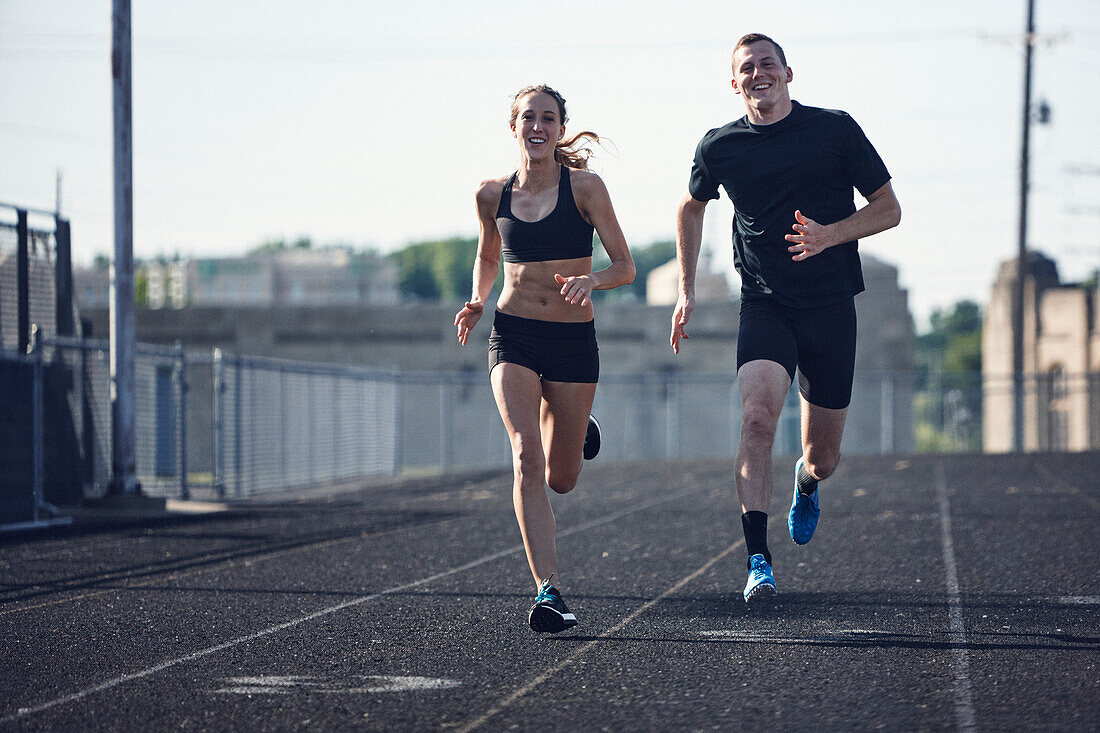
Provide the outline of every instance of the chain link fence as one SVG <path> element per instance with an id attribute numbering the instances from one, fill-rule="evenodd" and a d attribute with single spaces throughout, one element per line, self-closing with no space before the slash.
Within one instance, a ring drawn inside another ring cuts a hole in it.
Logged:
<path id="1" fill-rule="evenodd" d="M 307 490 L 403 474 L 510 467 L 510 447 L 485 373 L 402 373 L 234 355 L 221 352 L 188 353 L 180 346 L 137 345 L 137 475 L 145 494 L 183 499 L 249 499 L 293 495 Z M 41 336 L 27 355 L 0 349 L 0 398 L 9 410 L 2 480 L 34 488 L 14 511 L 21 512 L 103 496 L 111 475 L 109 344 L 101 340 Z M 593 408 L 604 428 L 601 461 L 734 457 L 739 433 L 740 399 L 734 375 L 669 373 L 611 374 L 602 377 Z M 983 404 L 1005 391 L 1006 385 L 971 374 L 857 373 L 842 449 L 846 454 L 981 451 Z M 1031 376 L 1027 381 L 1028 422 L 1039 450 L 1063 450 L 1081 418 L 1070 406 L 1084 402 L 1091 411 L 1083 417 L 1095 448 L 1100 440 L 1100 374 Z M 776 455 L 794 456 L 800 452 L 797 388 L 792 386 L 776 437 Z"/>
<path id="2" fill-rule="evenodd" d="M 215 350 L 211 363 L 214 407 L 212 417 L 212 486 L 219 496 L 241 497 L 324 484 L 338 484 L 375 476 L 389 476 L 398 473 L 399 385 L 394 375 L 376 371 L 231 355 Z"/>
<path id="3" fill-rule="evenodd" d="M 41 335 L 74 335 L 75 315 L 72 292 L 69 222 L 53 214 L 0 204 L 0 348 L 26 353 L 30 346 L 32 323 Z"/>

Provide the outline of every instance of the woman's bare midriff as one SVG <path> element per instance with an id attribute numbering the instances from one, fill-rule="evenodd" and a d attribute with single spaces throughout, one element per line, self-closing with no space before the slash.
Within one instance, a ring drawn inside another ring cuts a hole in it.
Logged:
<path id="1" fill-rule="evenodd" d="M 496 306 L 502 312 L 520 317 L 546 321 L 569 322 L 584 322 L 592 320 L 594 312 L 591 302 L 583 306 L 568 303 L 561 294 L 561 286 L 555 279 L 554 275 L 559 274 L 565 277 L 582 275 L 591 273 L 591 258 L 581 258 L 521 263 L 504 263 L 504 285 Z"/>

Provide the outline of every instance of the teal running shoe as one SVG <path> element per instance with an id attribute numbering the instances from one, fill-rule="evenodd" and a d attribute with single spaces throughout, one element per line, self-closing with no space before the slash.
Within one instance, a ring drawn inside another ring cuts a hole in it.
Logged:
<path id="1" fill-rule="evenodd" d="M 749 603 L 777 596 L 777 590 L 771 567 L 762 554 L 754 554 L 749 559 L 749 571 L 748 580 L 743 593 L 745 601 Z"/>
<path id="2" fill-rule="evenodd" d="M 788 528 L 792 540 L 799 545 L 806 545 L 812 538 L 817 526 L 820 512 L 819 505 L 819 492 L 816 488 L 812 494 L 806 495 L 799 490 L 797 479 L 799 470 L 803 465 L 803 460 L 801 456 L 795 466 L 795 481 L 794 492 L 788 518 Z"/>
<path id="3" fill-rule="evenodd" d="M 578 625 L 575 615 L 569 611 L 559 591 L 550 584 L 550 578 L 543 582 L 529 614 L 529 624 L 534 631 L 542 633 L 557 633 Z"/>

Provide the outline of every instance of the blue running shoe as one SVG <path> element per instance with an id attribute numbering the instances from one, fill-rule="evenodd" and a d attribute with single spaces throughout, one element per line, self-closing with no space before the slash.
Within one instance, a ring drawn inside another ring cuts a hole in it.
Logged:
<path id="1" fill-rule="evenodd" d="M 797 481 L 799 470 L 803 465 L 803 460 L 801 456 L 795 466 L 795 482 L 793 498 L 788 518 L 788 525 L 790 536 L 795 543 L 805 545 L 812 539 L 818 522 L 820 512 L 819 505 L 819 493 L 817 489 L 810 495 L 803 494 L 799 489 Z"/>
<path id="2" fill-rule="evenodd" d="M 773 597 L 777 595 L 777 591 L 771 567 L 762 554 L 754 554 L 749 559 L 749 571 L 748 580 L 743 593 L 744 599 L 748 603 Z"/>
<path id="3" fill-rule="evenodd" d="M 546 579 L 542 584 L 538 595 L 529 613 L 529 623 L 533 631 L 547 633 L 557 633 L 578 625 L 576 618 L 568 609 L 559 591 L 550 584 L 550 579 Z"/>
<path id="4" fill-rule="evenodd" d="M 590 415 L 588 421 L 585 440 L 583 448 L 583 459 L 588 460 L 592 459 L 599 453 L 601 442 L 601 432 L 599 423 L 594 416 Z"/>

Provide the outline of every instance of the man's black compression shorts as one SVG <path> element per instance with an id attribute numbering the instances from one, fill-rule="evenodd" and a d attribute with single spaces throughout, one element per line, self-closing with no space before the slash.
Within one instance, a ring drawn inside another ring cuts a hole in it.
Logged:
<path id="1" fill-rule="evenodd" d="M 766 297 L 742 292 L 737 351 L 737 369 L 749 362 L 762 359 L 780 363 L 793 381 L 797 367 L 801 395 L 811 404 L 830 409 L 844 409 L 850 404 L 853 382 L 856 347 L 856 313 L 853 297 L 827 306 L 807 309 L 797 309 L 780 306 Z"/>

